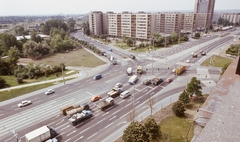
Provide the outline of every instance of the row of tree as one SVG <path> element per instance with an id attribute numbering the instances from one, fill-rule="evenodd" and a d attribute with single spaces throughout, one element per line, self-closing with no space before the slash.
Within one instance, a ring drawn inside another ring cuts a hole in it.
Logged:
<path id="1" fill-rule="evenodd" d="M 185 108 L 186 105 L 190 103 L 190 99 L 195 95 L 198 97 L 201 97 L 202 95 L 202 88 L 200 84 L 201 84 L 201 82 L 199 79 L 198 81 L 196 77 L 193 77 L 189 83 L 187 85 L 186 91 L 185 89 L 180 95 L 178 99 L 178 101 L 173 104 L 172 109 L 175 115 L 178 116 L 184 116 Z"/>

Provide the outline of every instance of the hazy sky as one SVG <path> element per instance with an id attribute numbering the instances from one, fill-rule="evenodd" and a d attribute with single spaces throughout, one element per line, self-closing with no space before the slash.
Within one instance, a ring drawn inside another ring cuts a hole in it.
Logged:
<path id="1" fill-rule="evenodd" d="M 0 0 L 0 16 L 17 15 L 35 15 L 58 14 L 83 14 L 88 13 L 96 10 L 105 12 L 112 11 L 118 13 L 124 11 L 138 12 L 139 11 L 151 12 L 164 11 L 194 10 L 194 6 L 195 0 Z M 223 10 L 240 9 L 240 0 L 216 0 L 215 5 L 215 10 Z"/>

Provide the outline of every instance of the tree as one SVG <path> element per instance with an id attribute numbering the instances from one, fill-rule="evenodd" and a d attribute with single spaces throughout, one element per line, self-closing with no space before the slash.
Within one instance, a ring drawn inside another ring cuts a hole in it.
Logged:
<path id="1" fill-rule="evenodd" d="M 134 43 L 133 42 L 132 38 L 127 38 L 126 42 L 128 46 L 130 46 Z"/>
<path id="2" fill-rule="evenodd" d="M 3 33 L 5 34 L 0 34 L 0 55 L 3 54 L 7 55 L 7 53 L 10 48 L 10 47 L 14 47 L 15 45 L 21 52 L 21 45 L 17 40 L 15 36 L 11 34 L 9 34 Z"/>
<path id="3" fill-rule="evenodd" d="M 161 135 L 160 127 L 161 126 L 157 125 L 156 121 L 152 118 L 148 118 L 146 122 L 144 124 L 146 131 L 146 132 L 149 136 L 149 139 L 150 141 L 155 139 L 160 135 Z"/>
<path id="4" fill-rule="evenodd" d="M 184 104 L 180 101 L 178 101 L 174 103 L 172 107 L 172 109 L 173 111 L 176 116 L 181 116 L 179 117 L 184 116 L 185 109 Z"/>
<path id="5" fill-rule="evenodd" d="M 5 60 L 1 58 L 0 59 L 0 75 L 9 75 L 10 74 L 9 70 L 10 66 L 9 63 Z"/>
<path id="6" fill-rule="evenodd" d="M 227 63 L 222 67 L 222 69 L 221 76 L 223 74 L 231 63 L 231 62 Z"/>
<path id="7" fill-rule="evenodd" d="M 194 37 L 196 38 L 200 38 L 200 33 L 196 32 L 198 33 L 195 33 Z"/>
<path id="8" fill-rule="evenodd" d="M 172 32 L 171 38 L 173 43 L 176 43 L 177 42 L 179 37 L 177 33 L 175 31 L 173 34 Z"/>
<path id="9" fill-rule="evenodd" d="M 43 34 L 44 34 L 50 35 L 51 28 L 55 28 L 54 27 L 59 29 L 63 29 L 62 28 L 66 31 L 68 31 L 68 27 L 66 23 L 64 21 L 55 19 L 54 20 L 50 20 L 45 23 L 46 24 L 41 24 L 41 30 Z"/>
<path id="10" fill-rule="evenodd" d="M 88 35 L 89 37 L 90 33 L 89 22 L 87 21 L 85 22 L 83 22 L 82 25 L 83 30 L 84 34 Z"/>
<path id="11" fill-rule="evenodd" d="M 136 121 L 137 122 L 131 122 L 131 124 L 124 130 L 123 137 L 124 142 L 149 142 L 149 137 L 144 126 L 140 123 Z"/>
<path id="12" fill-rule="evenodd" d="M 202 96 L 202 90 L 201 92 L 202 88 L 200 84 L 202 83 L 201 82 L 199 79 L 198 81 L 196 77 L 192 77 L 191 81 L 188 83 L 186 91 L 190 96 L 191 97 L 195 94 L 197 97 Z"/>
<path id="13" fill-rule="evenodd" d="M 14 30 L 16 35 L 19 36 L 24 35 L 24 31 L 25 31 L 23 26 L 18 26 L 20 27 L 15 28 L 15 30 Z"/>
<path id="14" fill-rule="evenodd" d="M 6 81 L 2 78 L 0 76 L 0 88 L 4 88 L 6 85 Z"/>
<path id="15" fill-rule="evenodd" d="M 154 102 L 155 104 L 154 98 L 149 98 L 147 102 L 148 107 L 150 108 L 151 115 L 152 117 L 152 113 L 154 108 L 153 109 Z"/>
<path id="16" fill-rule="evenodd" d="M 188 104 L 190 101 L 189 94 L 184 90 L 180 95 L 178 99 L 180 101 L 184 104 Z"/>
<path id="17" fill-rule="evenodd" d="M 42 38 L 38 35 L 37 34 L 34 29 L 31 33 L 31 40 L 33 40 L 33 41 L 38 43 L 41 42 L 42 42 Z"/>
<path id="18" fill-rule="evenodd" d="M 29 40 L 31 41 L 28 41 L 28 42 L 24 44 L 23 51 L 24 55 L 30 58 L 35 59 L 39 59 L 43 57 L 45 55 L 49 53 L 50 50 L 50 46 L 49 48 L 48 44 L 37 43 L 33 41 Z"/>

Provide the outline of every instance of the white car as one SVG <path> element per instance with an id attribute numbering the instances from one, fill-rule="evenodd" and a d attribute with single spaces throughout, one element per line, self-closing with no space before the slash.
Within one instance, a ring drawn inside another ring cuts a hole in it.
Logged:
<path id="1" fill-rule="evenodd" d="M 26 100 L 22 101 L 22 102 L 18 104 L 18 107 L 21 107 L 26 106 L 32 103 L 30 100 Z"/>
<path id="2" fill-rule="evenodd" d="M 122 87 L 122 83 L 118 83 L 114 86 L 117 88 L 121 88 Z"/>
<path id="3" fill-rule="evenodd" d="M 50 89 L 44 93 L 47 95 L 54 93 L 56 92 L 52 89 Z"/>
<path id="4" fill-rule="evenodd" d="M 188 59 L 185 61 L 188 63 L 191 61 Z"/>

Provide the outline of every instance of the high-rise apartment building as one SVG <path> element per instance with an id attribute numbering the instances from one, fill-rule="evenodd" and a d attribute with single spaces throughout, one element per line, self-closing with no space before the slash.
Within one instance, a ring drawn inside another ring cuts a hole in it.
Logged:
<path id="1" fill-rule="evenodd" d="M 208 13 L 209 15 L 207 22 L 207 25 L 210 25 L 212 23 L 212 19 L 214 12 L 215 0 L 196 0 L 195 3 L 195 13 Z"/>
<path id="2" fill-rule="evenodd" d="M 134 24 L 132 25 L 133 29 L 135 25 L 135 37 L 138 39 L 142 39 L 146 40 L 150 38 L 151 34 L 151 14 L 143 12 L 138 12 L 136 15 L 136 20 L 135 18 L 136 24 Z M 134 36 L 134 32 L 132 35 Z M 134 20 L 133 18 L 132 20 Z"/>
<path id="3" fill-rule="evenodd" d="M 89 24 L 90 34 L 97 35 L 107 34 L 107 28 L 106 30 L 107 25 L 105 24 L 107 24 L 106 19 L 107 21 L 107 17 L 100 11 L 94 11 L 90 13 L 89 16 Z"/>

